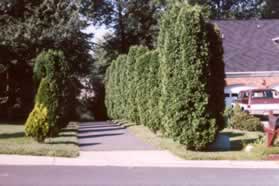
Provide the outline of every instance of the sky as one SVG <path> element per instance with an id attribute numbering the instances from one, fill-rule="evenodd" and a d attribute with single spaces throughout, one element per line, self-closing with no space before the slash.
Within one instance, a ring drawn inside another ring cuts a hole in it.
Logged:
<path id="1" fill-rule="evenodd" d="M 109 30 L 105 28 L 105 26 L 96 27 L 96 26 L 91 25 L 87 27 L 84 31 L 86 33 L 93 33 L 94 35 L 94 37 L 92 39 L 93 42 L 97 42 L 98 40 L 102 40 L 105 34 L 110 32 L 109 31 Z"/>

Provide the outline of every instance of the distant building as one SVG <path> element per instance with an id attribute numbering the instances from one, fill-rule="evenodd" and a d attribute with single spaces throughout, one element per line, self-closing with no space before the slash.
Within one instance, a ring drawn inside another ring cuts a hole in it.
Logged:
<path id="1" fill-rule="evenodd" d="M 279 20 L 248 20 L 238 21 L 214 21 L 220 28 L 223 40 L 224 52 L 225 50 L 224 57 L 226 78 L 225 97 L 226 105 L 230 105 L 233 100 L 237 97 L 239 91 L 252 88 L 260 88 L 267 87 L 277 89 L 279 92 Z"/>

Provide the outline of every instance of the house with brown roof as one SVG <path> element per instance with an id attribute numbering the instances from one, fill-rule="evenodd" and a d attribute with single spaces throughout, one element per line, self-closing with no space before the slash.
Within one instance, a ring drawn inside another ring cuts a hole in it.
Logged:
<path id="1" fill-rule="evenodd" d="M 238 93 L 242 90 L 253 88 L 261 88 L 265 87 L 277 89 L 279 92 L 279 20 L 249 20 L 237 21 L 214 21 L 220 28 L 223 40 L 225 69 L 226 76 L 225 80 L 226 82 L 225 93 L 226 105 L 230 105 L 233 100 L 237 97 Z"/>

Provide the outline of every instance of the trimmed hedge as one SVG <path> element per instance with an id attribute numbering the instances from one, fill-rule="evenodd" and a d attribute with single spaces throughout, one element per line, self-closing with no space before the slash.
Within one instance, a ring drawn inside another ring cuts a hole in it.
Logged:
<path id="1" fill-rule="evenodd" d="M 106 102 L 109 114 L 113 119 L 126 119 L 136 123 L 145 125 L 155 132 L 160 131 L 164 134 L 173 138 L 183 144 L 189 149 L 200 150 L 206 148 L 209 143 L 213 142 L 218 131 L 224 127 L 223 111 L 224 109 L 224 97 L 223 93 L 224 85 L 224 68 L 222 43 L 218 29 L 213 25 L 205 22 L 201 8 L 197 6 L 192 7 L 188 5 L 175 4 L 162 18 L 158 42 L 158 50 L 150 51 L 142 47 L 131 47 L 127 56 L 121 56 L 114 61 L 107 72 L 106 83 L 107 91 Z"/>

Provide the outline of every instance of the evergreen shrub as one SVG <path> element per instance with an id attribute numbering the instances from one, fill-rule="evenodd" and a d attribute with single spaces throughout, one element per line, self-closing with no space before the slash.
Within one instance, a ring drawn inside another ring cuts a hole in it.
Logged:
<path id="1" fill-rule="evenodd" d="M 148 49 L 144 47 L 139 46 L 135 46 L 130 48 L 127 59 L 127 102 L 128 118 L 130 121 L 137 122 L 139 121 L 139 114 L 137 105 L 135 104 L 136 102 L 136 87 L 139 80 L 139 78 L 137 75 L 136 63 L 138 58 L 142 55 L 148 51 Z"/>
<path id="2" fill-rule="evenodd" d="M 143 55 L 137 59 L 135 66 L 136 71 L 135 72 L 135 77 L 137 77 L 137 80 L 135 88 L 135 105 L 137 106 L 138 116 L 139 121 L 134 121 L 140 124 L 147 125 L 147 123 L 150 117 L 148 107 L 148 101 L 152 98 L 150 94 L 150 90 L 148 86 L 149 80 L 148 78 L 149 72 L 150 59 L 152 54 L 151 52 L 148 52 Z"/>
<path id="3" fill-rule="evenodd" d="M 73 109 L 69 104 L 73 98 L 71 93 L 72 91 L 69 85 L 68 77 L 70 73 L 69 69 L 65 61 L 63 53 L 59 51 L 50 50 L 42 52 L 35 60 L 34 73 L 35 79 L 40 82 L 35 101 L 35 106 L 28 118 L 25 125 L 26 134 L 33 137 L 38 140 L 42 140 L 44 138 L 40 137 L 38 138 L 38 131 L 40 134 L 42 128 L 44 129 L 42 133 L 45 135 L 39 135 L 40 136 L 45 136 L 47 130 L 47 136 L 53 136 L 57 135 L 60 129 L 66 126 L 69 120 L 70 114 Z M 45 119 L 38 115 L 44 112 Z M 47 123 L 48 127 L 44 127 Z M 40 120 L 36 119 L 40 117 Z"/>
<path id="4" fill-rule="evenodd" d="M 224 52 L 223 47 L 222 40 L 219 28 L 215 24 L 207 23 L 207 33 L 209 44 L 209 54 L 208 71 L 209 69 L 208 78 L 208 108 L 209 112 L 216 120 L 219 130 L 221 130 L 225 127 L 225 123 L 223 115 L 223 113 L 225 109 L 225 104 L 224 100 L 225 100 L 224 94 L 225 80 L 225 74 L 224 69 L 225 67 L 223 57 Z"/>
<path id="5" fill-rule="evenodd" d="M 160 67 L 159 58 L 159 52 L 157 51 L 153 51 L 150 53 L 149 64 L 149 68 L 147 73 L 148 79 L 146 83 L 146 90 L 149 94 L 147 103 L 147 109 L 148 113 L 145 119 L 146 121 L 146 125 L 154 132 L 158 132 L 161 128 L 161 119 L 159 106 L 159 102 L 161 94 L 161 89 L 159 75 L 159 65 Z"/>
<path id="6" fill-rule="evenodd" d="M 30 136 L 32 137 L 39 142 L 43 142 L 44 140 L 47 136 L 49 131 L 48 116 L 48 111 L 46 107 L 42 104 L 39 104 L 37 103 L 31 113 L 30 113 L 25 125 L 25 132 L 26 136 Z"/>

